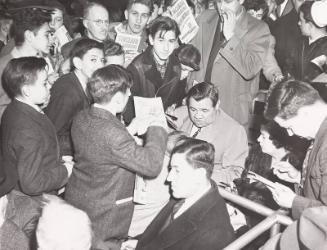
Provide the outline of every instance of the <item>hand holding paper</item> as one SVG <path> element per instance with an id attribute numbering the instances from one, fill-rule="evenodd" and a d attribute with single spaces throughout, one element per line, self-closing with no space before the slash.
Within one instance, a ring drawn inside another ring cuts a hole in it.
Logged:
<path id="1" fill-rule="evenodd" d="M 271 189 L 273 188 L 268 187 L 272 193 L 274 199 L 279 206 L 286 208 L 291 208 L 292 206 L 292 204 L 296 195 L 291 189 L 279 183 L 275 182 L 274 185 L 275 188 Z"/>
<path id="2" fill-rule="evenodd" d="M 284 180 L 291 183 L 300 183 L 301 178 L 301 174 L 299 170 L 298 170 L 292 165 L 289 162 L 285 161 L 281 161 L 272 165 L 273 171 L 273 172 L 279 179 Z"/>

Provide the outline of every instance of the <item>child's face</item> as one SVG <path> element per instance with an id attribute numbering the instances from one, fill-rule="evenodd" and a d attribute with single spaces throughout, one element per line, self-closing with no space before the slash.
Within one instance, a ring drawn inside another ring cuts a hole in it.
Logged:
<path id="1" fill-rule="evenodd" d="M 26 85 L 28 91 L 28 95 L 25 97 L 32 103 L 37 105 L 45 103 L 49 100 L 50 96 L 50 85 L 48 81 L 48 75 L 47 70 L 42 70 L 37 73 L 37 77 L 35 83 L 30 85 Z"/>
<path id="2" fill-rule="evenodd" d="M 82 59 L 78 58 L 79 64 L 77 68 L 88 78 L 89 78 L 92 76 L 93 72 L 100 68 L 102 68 L 104 65 L 104 55 L 103 51 L 97 48 L 92 48 L 94 49 L 91 49 L 84 55 Z"/>
<path id="3" fill-rule="evenodd" d="M 32 40 L 30 41 L 33 47 L 39 52 L 41 52 L 47 54 L 49 53 L 50 45 L 49 37 L 50 33 L 50 28 L 48 23 L 44 23 L 41 27 L 37 32 L 37 33 L 33 35 Z"/>
<path id="4" fill-rule="evenodd" d="M 136 3 L 132 5 L 130 9 L 125 11 L 125 16 L 128 21 L 128 27 L 132 33 L 136 34 L 141 34 L 144 29 L 149 19 L 150 15 L 150 11 L 149 7 L 140 3 Z"/>
<path id="5" fill-rule="evenodd" d="M 58 29 L 63 25 L 63 12 L 61 10 L 57 9 L 55 9 L 51 15 L 51 21 L 49 22 L 49 26 L 56 31 Z"/>
<path id="6" fill-rule="evenodd" d="M 153 38 L 150 34 L 149 39 L 150 43 L 153 47 L 154 52 L 159 59 L 162 60 L 167 60 L 168 58 L 177 46 L 178 44 L 176 35 L 174 31 L 163 31 L 159 30 L 155 35 Z"/>

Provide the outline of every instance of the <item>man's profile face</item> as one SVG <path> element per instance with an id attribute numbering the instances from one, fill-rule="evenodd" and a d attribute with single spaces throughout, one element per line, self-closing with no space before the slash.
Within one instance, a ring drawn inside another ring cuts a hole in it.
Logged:
<path id="1" fill-rule="evenodd" d="M 49 53 L 50 47 L 50 42 L 49 38 L 50 34 L 50 28 L 48 23 L 44 23 L 36 33 L 34 32 L 33 31 L 34 35 L 32 39 L 31 44 L 35 50 L 36 49 L 39 53 L 40 52 L 47 54 Z"/>
<path id="2" fill-rule="evenodd" d="M 216 108 L 214 107 L 212 102 L 210 98 L 208 97 L 201 100 L 197 101 L 192 97 L 190 97 L 188 106 L 189 116 L 192 122 L 196 127 L 200 128 L 205 127 L 212 123 L 214 121 L 216 113 Z"/>
<path id="3" fill-rule="evenodd" d="M 107 10 L 101 6 L 99 6 L 95 5 L 89 9 L 88 13 L 84 20 L 84 25 L 87 30 L 89 38 L 102 42 L 107 39 L 108 35 L 109 25 L 109 15 Z"/>
<path id="4" fill-rule="evenodd" d="M 309 21 L 308 23 L 304 18 L 304 16 L 302 12 L 300 12 L 299 17 L 298 25 L 299 25 L 301 32 L 303 36 L 310 36 L 310 30 L 311 26 Z"/>
<path id="5" fill-rule="evenodd" d="M 178 45 L 177 40 L 177 38 L 175 32 L 170 30 L 166 31 L 158 30 L 153 38 L 150 34 L 149 39 L 150 43 L 153 47 L 153 51 L 157 57 L 161 60 L 167 60 L 177 46 Z"/>
<path id="6" fill-rule="evenodd" d="M 274 120 L 277 123 L 282 127 L 285 128 L 290 136 L 295 135 L 305 138 L 309 139 L 313 139 L 314 137 L 312 134 L 311 129 L 310 122 L 308 122 L 308 117 L 306 111 L 303 111 L 303 108 L 300 108 L 297 114 L 293 117 L 288 119 L 284 119 L 278 116 L 275 117 Z"/>
<path id="7" fill-rule="evenodd" d="M 198 186 L 199 170 L 194 168 L 191 164 L 186 161 L 185 154 L 181 153 L 176 153 L 172 155 L 170 164 L 171 168 L 166 181 L 170 182 L 172 193 L 173 196 L 178 199 L 183 198 L 188 198 L 195 194 Z"/>
<path id="8" fill-rule="evenodd" d="M 130 9 L 125 11 L 125 16 L 128 22 L 128 30 L 135 34 L 139 34 L 138 35 L 142 33 L 150 17 L 150 11 L 149 7 L 143 4 L 139 3 L 134 3 L 130 8 Z"/>

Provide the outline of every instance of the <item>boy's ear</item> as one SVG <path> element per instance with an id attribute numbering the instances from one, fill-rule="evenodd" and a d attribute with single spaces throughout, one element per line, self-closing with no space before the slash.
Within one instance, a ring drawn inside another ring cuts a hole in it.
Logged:
<path id="1" fill-rule="evenodd" d="M 83 19 L 83 25 L 86 30 L 87 28 L 87 22 L 88 20 Z"/>
<path id="2" fill-rule="evenodd" d="M 32 41 L 32 40 L 35 36 L 33 32 L 29 30 L 26 30 L 24 33 L 24 37 L 25 39 L 23 40 L 28 41 Z"/>
<path id="3" fill-rule="evenodd" d="M 82 63 L 80 58 L 79 57 L 75 57 L 72 59 L 73 65 L 76 69 L 81 69 L 82 67 Z"/>
<path id="4" fill-rule="evenodd" d="M 125 19 L 128 20 L 128 11 L 127 8 L 124 12 Z"/>
<path id="5" fill-rule="evenodd" d="M 153 35 L 150 35 L 148 36 L 150 45 L 152 45 L 153 47 L 154 40 L 152 36 Z"/>
<path id="6" fill-rule="evenodd" d="M 22 85 L 21 91 L 21 95 L 24 97 L 28 97 L 29 95 L 29 85 L 24 85 L 23 87 Z"/>
<path id="7" fill-rule="evenodd" d="M 218 110 L 220 106 L 220 100 L 218 100 L 217 105 L 216 103 L 215 109 Z"/>

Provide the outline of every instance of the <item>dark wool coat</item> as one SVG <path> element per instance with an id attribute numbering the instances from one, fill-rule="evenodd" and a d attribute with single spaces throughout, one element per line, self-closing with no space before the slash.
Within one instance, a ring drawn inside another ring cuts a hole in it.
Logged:
<path id="1" fill-rule="evenodd" d="M 47 116 L 37 111 L 32 107 L 17 100 L 13 100 L 6 109 L 3 115 L 1 123 L 1 142 L 3 158 L 2 164 L 6 164 L 9 169 L 13 169 L 17 175 L 18 179 L 15 189 L 31 196 L 35 196 L 40 195 L 45 192 L 53 192 L 61 188 L 67 181 L 68 176 L 66 168 L 61 162 L 59 151 L 59 147 L 56 135 L 55 128 Z"/>
<path id="2" fill-rule="evenodd" d="M 212 188 L 193 205 L 177 218 L 173 220 L 171 224 L 159 234 L 160 231 L 167 219 L 167 217 L 171 215 L 176 200 L 172 200 L 165 206 L 140 237 L 138 243 L 136 250 L 205 250 L 217 250 L 222 249 L 230 243 L 234 238 L 234 232 L 230 222 L 225 202 L 219 193 L 216 184 L 212 183 Z"/>

